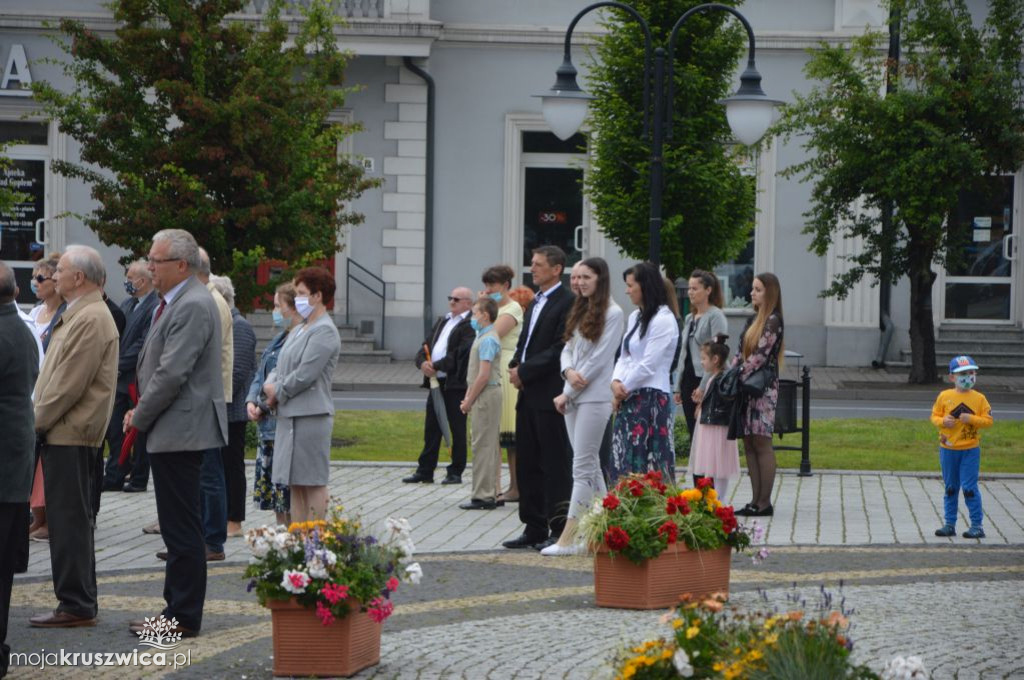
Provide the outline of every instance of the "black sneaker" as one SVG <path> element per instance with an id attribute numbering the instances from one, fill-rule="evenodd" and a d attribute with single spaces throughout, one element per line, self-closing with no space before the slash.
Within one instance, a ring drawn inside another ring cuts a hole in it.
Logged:
<path id="1" fill-rule="evenodd" d="M 975 527 L 971 527 L 962 534 L 963 538 L 975 539 L 979 539 L 987 537 L 984 530 L 979 526 Z"/>
<path id="2" fill-rule="evenodd" d="M 952 537 L 956 535 L 956 531 L 954 526 L 950 525 L 945 525 L 934 532 L 935 536 L 942 537 Z"/>
<path id="3" fill-rule="evenodd" d="M 432 484 L 434 481 L 432 475 L 427 475 L 418 471 L 410 476 L 402 479 L 402 482 L 407 483 L 419 483 Z"/>

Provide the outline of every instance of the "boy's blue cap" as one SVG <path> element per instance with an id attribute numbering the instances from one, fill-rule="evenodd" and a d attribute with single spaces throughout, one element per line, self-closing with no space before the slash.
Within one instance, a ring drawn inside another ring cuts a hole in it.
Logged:
<path id="1" fill-rule="evenodd" d="M 960 355 L 951 359 L 949 366 L 949 374 L 955 374 L 961 372 L 972 370 L 978 370 L 978 367 L 972 358 L 966 355 Z"/>

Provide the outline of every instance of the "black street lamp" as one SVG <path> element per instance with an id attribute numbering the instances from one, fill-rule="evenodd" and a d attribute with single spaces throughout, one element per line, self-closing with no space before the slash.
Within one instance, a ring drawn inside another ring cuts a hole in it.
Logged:
<path id="1" fill-rule="evenodd" d="M 625 11 L 639 23 L 644 33 L 644 136 L 649 138 L 651 147 L 650 162 L 651 172 L 649 261 L 660 264 L 660 243 L 662 220 L 663 165 L 662 147 L 665 139 L 671 139 L 672 104 L 674 92 L 673 59 L 669 59 L 666 72 L 666 55 L 675 55 L 675 41 L 680 28 L 689 17 L 701 11 L 723 11 L 731 13 L 740 20 L 747 32 L 749 48 L 747 66 L 740 79 L 740 86 L 736 93 L 720 102 L 725 105 L 727 119 L 736 139 L 746 145 L 753 145 L 764 135 L 772 121 L 775 105 L 780 102 L 768 98 L 761 88 L 761 77 L 755 66 L 755 40 L 752 28 L 744 16 L 732 7 L 716 3 L 700 4 L 685 12 L 677 21 L 670 34 L 667 51 L 662 47 L 653 48 L 650 26 L 633 7 L 619 2 L 605 1 L 591 4 L 580 11 L 568 26 L 565 38 L 563 62 L 556 72 L 556 82 L 547 93 L 540 95 L 544 117 L 555 135 L 564 141 L 576 133 L 585 118 L 591 96 L 581 89 L 576 81 L 577 70 L 572 63 L 570 54 L 572 33 L 579 20 L 589 12 L 602 7 L 614 7 Z M 666 77 L 669 91 L 665 93 Z"/>

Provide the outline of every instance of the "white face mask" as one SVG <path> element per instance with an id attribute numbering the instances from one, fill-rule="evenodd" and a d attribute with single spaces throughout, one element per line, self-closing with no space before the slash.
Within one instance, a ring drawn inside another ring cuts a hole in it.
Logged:
<path id="1" fill-rule="evenodd" d="M 298 313 L 306 320 L 312 313 L 314 309 L 312 305 L 309 302 L 309 296 L 300 296 L 295 298 L 295 307 Z"/>

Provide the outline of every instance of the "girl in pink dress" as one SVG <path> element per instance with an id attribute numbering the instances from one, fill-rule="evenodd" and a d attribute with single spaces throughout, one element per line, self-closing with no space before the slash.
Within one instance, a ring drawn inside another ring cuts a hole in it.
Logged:
<path id="1" fill-rule="evenodd" d="M 696 417 L 695 447 L 691 455 L 691 473 L 696 477 L 711 477 L 719 498 L 726 504 L 726 494 L 731 480 L 738 478 L 740 472 L 737 441 L 728 439 L 728 426 L 732 404 L 719 397 L 717 385 L 730 352 L 725 342 L 727 336 L 717 335 L 715 339 L 702 345 L 700 359 L 705 376 L 709 376 L 703 389 Z"/>

